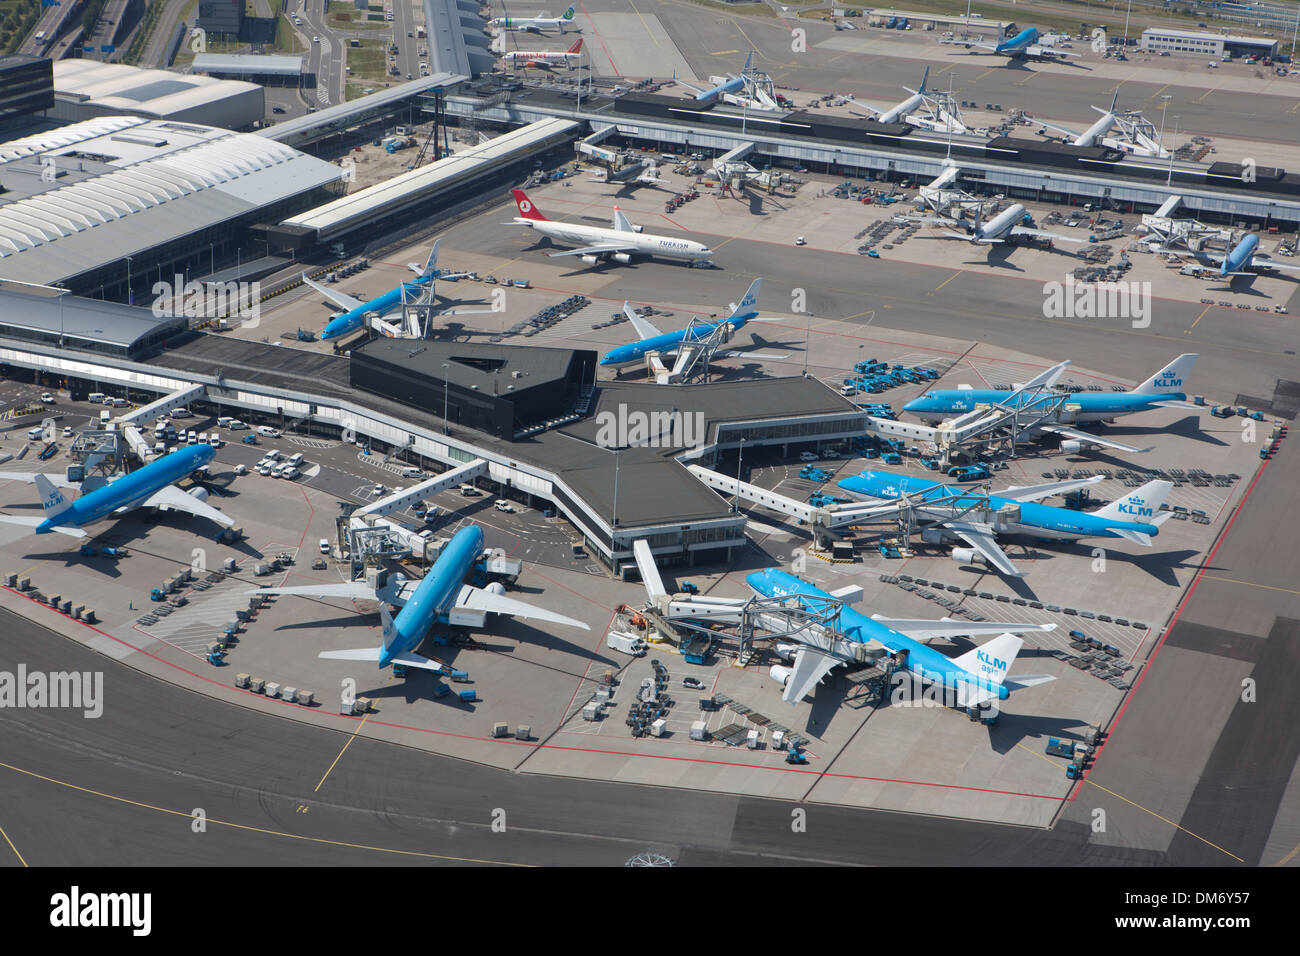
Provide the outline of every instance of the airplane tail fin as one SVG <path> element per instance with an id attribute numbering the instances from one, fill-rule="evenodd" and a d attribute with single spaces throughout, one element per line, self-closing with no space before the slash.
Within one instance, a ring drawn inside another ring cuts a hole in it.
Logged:
<path id="1" fill-rule="evenodd" d="M 1199 356 L 1197 353 L 1185 353 L 1177 358 L 1163 369 L 1136 387 L 1133 392 L 1140 394 L 1169 393 L 1185 393 L 1184 384 L 1194 364 Z"/>
<path id="2" fill-rule="evenodd" d="M 423 268 L 419 273 L 420 279 L 426 279 L 432 276 L 436 271 L 440 239 L 436 239 L 433 244 L 429 255 Z"/>
<path id="3" fill-rule="evenodd" d="M 733 306 L 729 321 L 739 319 L 743 321 L 753 317 L 757 310 L 757 298 L 760 293 L 762 281 L 761 276 L 752 282 L 743 298 Z"/>
<path id="4" fill-rule="evenodd" d="M 1154 518 L 1160 514 L 1160 509 L 1173 485 L 1168 480 L 1153 480 L 1130 493 L 1112 502 L 1096 512 L 1097 516 L 1111 520 L 1155 523 Z"/>
<path id="5" fill-rule="evenodd" d="M 573 20 L 575 13 L 575 9 L 573 6 L 569 6 L 562 15 L 563 20 Z"/>
<path id="6" fill-rule="evenodd" d="M 748 73 L 750 70 L 752 61 L 753 51 L 751 50 L 748 54 L 742 73 Z"/>
<path id="7" fill-rule="evenodd" d="M 383 647 L 386 649 L 390 648 L 398 636 L 398 633 L 391 615 L 386 604 L 380 603 L 380 615 L 381 619 Z"/>
<path id="8" fill-rule="evenodd" d="M 924 71 L 922 80 L 916 92 L 919 94 L 925 94 L 927 83 L 928 79 L 929 67 L 927 64 Z"/>
<path id="9" fill-rule="evenodd" d="M 35 474 L 34 482 L 40 495 L 46 518 L 55 521 L 72 507 L 72 503 L 63 494 L 45 475 Z"/>
<path id="10" fill-rule="evenodd" d="M 567 52 L 571 54 L 577 54 L 581 52 L 583 44 L 583 38 L 579 38 L 569 49 Z"/>
<path id="11" fill-rule="evenodd" d="M 520 216 L 525 219 L 541 222 L 548 221 L 546 217 L 540 213 L 524 191 L 519 189 L 512 189 L 512 195 L 516 202 Z"/>
<path id="12" fill-rule="evenodd" d="M 969 673 L 985 680 L 999 684 L 1004 683 L 1011 666 L 1023 645 L 1021 638 L 1009 633 L 1003 633 L 990 641 L 954 659 L 953 663 Z"/>
<path id="13" fill-rule="evenodd" d="M 615 205 L 613 211 L 612 228 L 617 231 L 622 232 L 634 232 L 636 231 L 624 213 Z"/>

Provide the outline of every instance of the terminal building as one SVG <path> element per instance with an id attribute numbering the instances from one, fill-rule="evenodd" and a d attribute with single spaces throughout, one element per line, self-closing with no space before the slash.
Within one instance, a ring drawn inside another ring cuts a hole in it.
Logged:
<path id="1" fill-rule="evenodd" d="M 1278 54 L 1278 41 L 1273 39 L 1159 28 L 1148 28 L 1142 32 L 1139 47 L 1150 52 L 1190 53 L 1206 55 L 1219 58 L 1225 55 L 1235 57 L 1257 56 L 1271 58 Z"/>

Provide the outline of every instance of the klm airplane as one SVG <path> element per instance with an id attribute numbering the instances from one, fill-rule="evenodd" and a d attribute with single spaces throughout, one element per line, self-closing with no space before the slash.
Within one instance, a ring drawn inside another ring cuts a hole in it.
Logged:
<path id="1" fill-rule="evenodd" d="M 1052 675 L 1027 675 L 1010 678 L 1008 672 L 1023 644 L 1022 639 L 1008 632 L 959 657 L 951 658 L 894 628 L 883 619 L 872 618 L 851 607 L 842 606 L 838 619 L 846 643 L 879 646 L 900 661 L 901 666 L 920 680 L 956 694 L 958 707 L 970 707 L 992 700 L 1006 700 L 1012 691 L 1054 680 Z M 819 648 L 804 643 L 796 654 L 793 668 L 788 675 L 773 673 L 786 679 L 785 701 L 797 702 L 812 691 L 827 673 L 835 667 L 856 660 L 848 648 Z M 756 593 L 769 597 L 790 597 L 804 608 L 817 614 L 829 608 L 834 596 L 780 569 L 769 569 L 748 574 L 746 581 Z M 897 626 L 920 630 L 925 639 L 943 636 L 980 634 L 982 625 L 956 621 L 894 621 Z M 1055 628 L 1054 624 L 1038 625 L 988 625 L 1024 631 L 1047 631 Z"/>
<path id="2" fill-rule="evenodd" d="M 1160 408 L 1197 408 L 1186 400 L 1185 381 L 1198 357 L 1194 352 L 1182 355 L 1129 392 L 1079 392 L 1073 394 L 1050 415 L 1051 420 L 1035 425 L 1036 429 L 1051 432 L 1063 438 L 1062 449 L 1068 453 L 1077 452 L 1084 445 L 1102 445 L 1129 451 L 1143 451 L 1095 435 L 1066 427 L 1067 423 L 1103 421 Z M 958 388 L 929 391 L 904 405 L 902 409 L 932 423 L 972 411 L 978 405 L 1000 405 L 1033 413 L 1035 408 L 1050 409 L 1060 401 L 1061 393 L 1043 390 L 1022 389 L 1012 392 L 983 389 Z"/>
<path id="3" fill-rule="evenodd" d="M 421 269 L 415 262 L 407 265 L 417 277 L 371 300 L 362 301 L 309 279 L 304 272 L 302 278 L 304 283 L 346 311 L 334 317 L 325 327 L 321 334 L 323 341 L 349 334 L 363 326 L 365 315 L 370 312 L 378 313 L 381 317 L 401 307 L 404 301 L 417 298 L 425 287 L 435 284 L 439 278 L 456 279 L 468 274 L 445 274 L 436 268 L 440 239 L 435 241 L 425 265 Z M 453 310 L 436 313 L 438 315 L 480 314 L 491 310 Z"/>
<path id="4" fill-rule="evenodd" d="M 696 93 L 694 98 L 697 102 L 709 103 L 724 99 L 729 95 L 739 93 L 745 86 L 744 75 L 748 73 L 751 67 L 752 51 L 748 55 L 741 75 L 728 74 L 728 78 L 721 83 L 710 88 L 702 88 L 678 79 L 674 76 L 674 81 Z"/>
<path id="5" fill-rule="evenodd" d="M 983 51 L 1016 59 L 1053 59 L 1079 56 L 1074 53 L 1038 44 L 1039 32 L 1037 28 L 1030 27 L 1013 36 L 1002 38 L 996 45 L 979 41 L 966 41 L 959 39 L 942 40 L 943 43 L 978 47 Z M 977 55 L 987 55 L 985 52 Z"/>
<path id="6" fill-rule="evenodd" d="M 234 520 L 205 502 L 207 493 L 200 488 L 187 493 L 173 484 L 213 460 L 214 450 L 209 444 L 198 444 L 177 450 L 136 470 L 105 482 L 91 478 L 82 483 L 80 496 L 69 501 L 60 489 L 76 488 L 76 484 L 60 477 L 35 474 L 0 472 L 0 480 L 17 480 L 35 484 L 41 497 L 45 517 L 0 515 L 0 522 L 31 527 L 37 535 L 55 532 L 78 538 L 87 536 L 84 526 L 139 507 L 153 507 L 159 510 L 175 510 L 206 518 L 227 528 L 233 526 Z"/>
<path id="7" fill-rule="evenodd" d="M 1159 511 L 1173 483 L 1157 479 L 1092 513 L 1036 503 L 1040 499 L 1104 480 L 1102 476 L 1023 487 L 1011 487 L 998 494 L 986 494 L 971 485 L 953 485 L 924 478 L 883 471 L 869 471 L 837 481 L 839 487 L 854 497 L 894 501 L 907 497 L 923 522 L 934 522 L 941 530 L 940 539 L 960 539 L 972 549 L 954 549 L 953 558 L 972 564 L 978 555 L 1006 576 L 1023 577 L 996 542 L 998 534 L 1020 534 L 1049 540 L 1077 540 L 1083 538 L 1122 539 L 1147 547 L 1172 513 Z M 881 507 L 882 513 L 897 513 L 896 505 Z"/>
<path id="8" fill-rule="evenodd" d="M 258 589 L 247 593 L 299 595 L 379 601 L 382 627 L 382 644 L 378 647 L 320 652 L 321 659 L 376 662 L 380 669 L 394 665 L 444 672 L 449 670 L 446 665 L 414 653 L 435 624 L 447 625 L 454 611 L 486 612 L 547 621 L 588 630 L 585 623 L 505 597 L 491 588 L 480 588 L 463 583 L 485 548 L 483 532 L 478 525 L 469 525 L 455 534 L 423 578 L 414 582 L 396 574 L 376 591 L 363 580 L 341 583 Z M 395 618 L 387 607 L 389 603 L 402 606 Z"/>
<path id="9" fill-rule="evenodd" d="M 1248 233 L 1233 247 L 1226 256 L 1213 253 L 1201 253 L 1203 257 L 1220 264 L 1220 277 L 1227 278 L 1242 276 L 1253 276 L 1264 270 L 1281 269 L 1291 271 L 1300 270 L 1300 265 L 1283 263 L 1270 259 L 1255 259 L 1255 253 L 1259 243 L 1258 234 Z"/>
<path id="10" fill-rule="evenodd" d="M 727 338 L 731 337 L 748 322 L 780 321 L 776 319 L 759 318 L 756 306 L 762 282 L 761 278 L 754 280 L 739 303 L 731 305 L 731 314 L 725 319 L 718 322 L 697 323 L 675 332 L 662 332 L 649 321 L 632 310 L 628 302 L 624 303 L 624 313 L 640 337 L 641 341 L 617 347 L 602 357 L 600 365 L 608 367 L 620 367 L 641 363 L 647 354 L 653 352 L 662 354 L 680 352 L 682 345 L 708 340 L 721 326 L 730 326 Z M 785 356 L 763 355 L 756 353 L 730 351 L 716 353 L 720 356 L 731 357 L 746 355 L 750 357 L 779 359 Z"/>

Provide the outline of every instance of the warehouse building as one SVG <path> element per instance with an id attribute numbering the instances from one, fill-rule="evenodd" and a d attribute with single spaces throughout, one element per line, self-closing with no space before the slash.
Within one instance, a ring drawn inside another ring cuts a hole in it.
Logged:
<path id="1" fill-rule="evenodd" d="M 54 104 L 49 117 L 65 122 L 78 122 L 106 115 L 133 115 L 148 118 L 201 123 L 233 130 L 249 129 L 265 115 L 264 87 L 254 83 L 160 70 L 152 70 L 85 59 L 67 59 L 54 63 Z"/>
<path id="2" fill-rule="evenodd" d="M 1142 33 L 1139 46 L 1144 51 L 1201 54 L 1218 58 L 1224 56 L 1248 56 L 1275 57 L 1278 51 L 1278 41 L 1273 39 L 1158 28 L 1149 28 Z"/>

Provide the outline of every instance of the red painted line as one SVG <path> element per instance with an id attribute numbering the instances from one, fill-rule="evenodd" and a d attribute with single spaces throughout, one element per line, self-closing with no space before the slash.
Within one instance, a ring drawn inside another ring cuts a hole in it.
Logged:
<path id="1" fill-rule="evenodd" d="M 1114 720 L 1104 742 L 1099 746 L 1094 759 L 1094 769 L 1106 747 L 1113 739 L 1128 706 L 1136 696 L 1142 684 L 1151 670 L 1155 660 L 1202 579 L 1208 566 L 1212 563 L 1217 552 L 1226 539 L 1234 523 L 1272 459 L 1268 459 L 1261 465 L 1246 492 L 1238 504 L 1218 540 L 1203 561 L 1198 572 L 1148 659 L 1136 683 L 1131 689 Z M 1068 799 L 1073 801 L 1084 781 L 1092 771 L 1088 770 L 1076 784 Z"/>
<path id="2" fill-rule="evenodd" d="M 578 4 L 591 24 L 592 29 L 598 41 L 616 76 L 621 77 L 623 76 L 616 66 L 597 28 L 594 20 L 582 0 L 578 0 Z"/>

